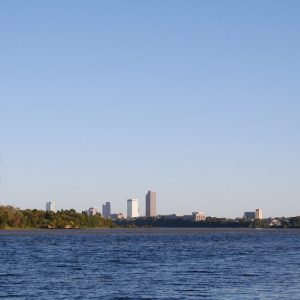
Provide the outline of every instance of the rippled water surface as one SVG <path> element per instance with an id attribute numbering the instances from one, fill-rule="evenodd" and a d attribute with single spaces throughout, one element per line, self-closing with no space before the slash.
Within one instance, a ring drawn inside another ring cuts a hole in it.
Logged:
<path id="1" fill-rule="evenodd" d="M 21 299 L 188 299 L 300 299 L 300 230 L 258 230 L 242 229 L 238 230 L 198 229 L 106 229 L 104 230 L 50 230 L 28 231 L 0 231 L 0 298 Z"/>

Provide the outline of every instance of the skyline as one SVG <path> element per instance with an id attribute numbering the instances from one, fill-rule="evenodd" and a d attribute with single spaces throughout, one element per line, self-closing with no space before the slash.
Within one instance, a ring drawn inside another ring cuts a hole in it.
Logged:
<path id="1" fill-rule="evenodd" d="M 135 214 L 135 217 L 129 217 L 132 218 L 149 217 L 170 216 L 174 216 L 174 215 L 178 217 L 183 216 L 192 216 L 190 215 L 177 214 L 170 211 L 166 214 L 157 213 L 156 208 L 156 191 L 148 191 L 145 197 L 145 202 L 144 213 L 140 209 L 140 202 L 138 198 L 133 198 L 127 199 L 127 207 L 126 205 L 127 214 L 122 211 L 112 212 L 112 207 L 110 202 L 106 202 L 102 204 L 102 211 L 99 206 L 94 206 L 82 211 L 74 210 L 77 212 L 87 212 L 100 213 L 103 217 L 114 218 L 128 218 L 128 214 L 130 215 Z M 255 215 L 255 219 L 263 219 L 263 215 L 261 207 L 259 208 L 254 211 L 248 212 L 244 212 L 242 217 L 238 216 L 234 218 L 244 218 L 248 214 Z M 50 201 L 46 203 L 46 207 L 45 211 L 52 211 L 56 212 L 62 210 L 73 210 L 73 207 L 62 209 L 56 209 L 56 202 Z M 204 212 L 192 212 L 192 214 L 200 214 L 204 216 Z M 280 216 L 267 216 L 267 218 L 278 217 Z M 136 203 L 134 209 L 132 202 Z M 9 205 L 6 206 L 11 207 L 17 208 L 16 207 Z M 37 208 L 29 208 L 26 208 L 32 210 Z M 207 217 L 216 217 L 211 215 Z M 288 217 L 286 216 L 281 216 L 282 217 Z M 119 215 L 119 217 L 115 216 Z"/>
<path id="2" fill-rule="evenodd" d="M 97 206 L 107 201 L 115 204 L 113 211 L 126 211 L 126 198 L 145 199 L 144 191 L 153 189 L 159 193 L 157 209 L 161 214 L 173 213 L 186 214 L 200 209 L 208 215 L 233 217 L 259 206 L 267 216 L 292 216 L 300 214 L 300 158 L 300 103 L 299 98 L 300 42 L 298 38 L 300 5 L 299 1 L 289 1 L 288 5 L 279 1 L 226 2 L 172 1 L 146 2 L 130 1 L 125 4 L 121 1 L 108 2 L 52 1 L 48 3 L 13 1 L 0 3 L 0 36 L 2 40 L 0 62 L 0 143 L 1 164 L 0 204 L 28 208 L 32 207 L 44 209 L 44 202 L 55 201 L 63 209 L 71 207 L 79 211 L 86 209 L 86 205 Z M 145 203 L 141 200 L 140 209 L 145 210 Z"/>
<path id="3" fill-rule="evenodd" d="M 139 200 L 140 199 L 134 198 L 127 199 L 127 208 L 126 206 L 127 213 L 122 212 L 124 211 L 112 212 L 111 206 L 112 207 L 110 202 L 105 202 L 102 206 L 102 210 L 97 206 L 89 207 L 89 209 L 83 210 L 80 212 L 87 212 L 91 211 L 94 213 L 100 213 L 104 217 L 111 218 L 120 215 L 116 219 L 125 217 L 126 219 L 130 215 L 136 215 L 130 218 L 150 217 L 167 216 L 185 216 L 182 214 L 175 214 L 170 211 L 166 214 L 157 213 L 156 208 L 156 192 L 152 191 L 148 191 L 145 198 L 145 209 L 143 213 L 140 209 Z M 258 208 L 254 211 L 248 212 L 244 212 L 243 217 L 235 217 L 238 218 L 244 218 L 248 214 L 255 215 L 255 219 L 262 219 L 263 214 L 261 208 Z M 60 211 L 60 209 L 56 209 L 56 202 L 50 201 L 46 203 L 46 207 L 45 211 L 53 211 L 55 212 Z M 204 212 L 192 212 L 192 214 L 200 214 L 204 216 Z M 68 210 L 73 210 L 73 207 L 69 207 L 61 210 L 61 211 Z M 277 216 L 269 216 L 266 218 L 279 217 Z M 152 213 L 150 213 L 151 209 L 149 208 L 153 205 L 152 209 Z M 25 208 L 32 210 L 37 208 Z M 14 206 L 7 205 L 7 207 L 12 207 Z M 216 217 L 211 215 L 207 217 Z M 75 210 L 77 212 L 81 211 Z M 133 205 L 133 201 L 135 204 Z"/>

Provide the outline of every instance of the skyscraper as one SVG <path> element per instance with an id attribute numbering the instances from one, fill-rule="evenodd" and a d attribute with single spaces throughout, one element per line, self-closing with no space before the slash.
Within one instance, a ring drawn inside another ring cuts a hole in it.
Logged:
<path id="1" fill-rule="evenodd" d="M 263 216 L 262 209 L 256 209 L 255 212 L 255 219 L 263 219 Z"/>
<path id="2" fill-rule="evenodd" d="M 105 217 L 109 217 L 111 213 L 111 206 L 110 202 L 106 202 L 106 204 L 103 204 L 102 207 L 102 216 Z"/>
<path id="3" fill-rule="evenodd" d="M 51 211 L 56 212 L 56 207 L 55 202 L 51 201 L 47 202 L 46 203 L 46 211 Z"/>
<path id="4" fill-rule="evenodd" d="M 146 217 L 152 217 L 156 216 L 156 192 L 148 191 L 148 193 L 146 195 Z"/>
<path id="5" fill-rule="evenodd" d="M 127 202 L 127 217 L 130 218 L 135 218 L 139 216 L 138 201 L 138 199 L 128 199 Z"/>

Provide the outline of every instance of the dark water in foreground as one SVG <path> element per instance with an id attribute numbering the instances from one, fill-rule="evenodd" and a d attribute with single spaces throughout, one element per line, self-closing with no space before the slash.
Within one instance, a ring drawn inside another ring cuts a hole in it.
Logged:
<path id="1" fill-rule="evenodd" d="M 109 229 L 107 230 L 82 230 L 0 231 L 0 298 L 21 299 L 195 299 L 300 299 L 300 230 L 253 230 L 243 229 L 239 230 L 199 229 Z"/>

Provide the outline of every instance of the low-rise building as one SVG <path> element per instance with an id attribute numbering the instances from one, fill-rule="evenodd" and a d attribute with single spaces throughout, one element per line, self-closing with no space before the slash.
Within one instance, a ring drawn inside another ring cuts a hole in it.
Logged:
<path id="1" fill-rule="evenodd" d="M 278 218 L 271 218 L 269 221 L 269 226 L 274 227 L 281 227 L 282 225 L 282 223 L 280 219 Z"/>
<path id="2" fill-rule="evenodd" d="M 243 218 L 246 219 L 250 220 L 254 220 L 255 218 L 255 212 L 244 212 Z"/>
<path id="3" fill-rule="evenodd" d="M 193 219 L 193 221 L 203 221 L 207 218 L 206 217 L 203 212 L 194 212 L 192 213 Z"/>
<path id="4" fill-rule="evenodd" d="M 196 222 L 205 220 L 206 218 L 204 214 L 205 213 L 199 212 L 192 212 L 192 214 L 190 215 L 186 215 L 182 216 L 182 219 L 186 221 L 189 221 Z"/>
<path id="5" fill-rule="evenodd" d="M 112 218 L 110 219 L 114 220 L 125 218 L 124 217 L 123 213 L 117 213 L 113 214 L 115 213 L 111 214 L 110 213 L 109 218 Z"/>
<path id="6" fill-rule="evenodd" d="M 95 207 L 92 207 L 87 210 L 87 214 L 90 216 L 93 216 L 100 213 L 100 212 L 99 208 Z"/>

